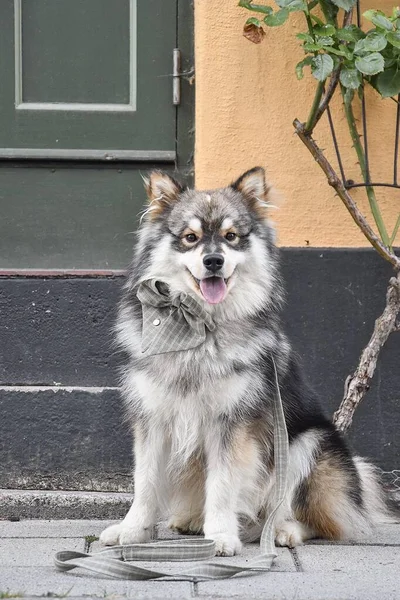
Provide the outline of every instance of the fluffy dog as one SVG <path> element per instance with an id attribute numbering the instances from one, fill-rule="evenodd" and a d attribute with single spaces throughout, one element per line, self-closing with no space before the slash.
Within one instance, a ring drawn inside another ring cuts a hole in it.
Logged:
<path id="1" fill-rule="evenodd" d="M 276 521 L 276 541 L 277 545 L 293 547 L 312 537 L 335 539 L 357 536 L 378 519 L 390 518 L 374 467 L 362 459 L 352 456 L 341 436 L 323 412 L 317 399 L 304 383 L 295 358 L 280 323 L 283 295 L 277 248 L 274 244 L 274 232 L 268 220 L 268 208 L 273 192 L 265 180 L 264 170 L 258 167 L 244 173 L 235 183 L 225 188 L 208 191 L 185 189 L 167 174 L 154 171 L 146 182 L 149 204 L 139 229 L 138 242 L 119 311 L 118 339 L 130 358 L 123 377 L 123 393 L 128 417 L 133 427 L 135 464 L 133 505 L 122 522 L 106 529 L 99 539 L 108 545 L 148 541 L 158 517 L 168 511 L 170 527 L 180 532 L 204 533 L 207 538 L 215 540 L 217 555 L 230 556 L 239 552 L 248 532 L 262 524 L 271 508 L 274 479 L 272 390 L 273 386 L 272 356 L 276 364 L 290 443 L 288 490 L 286 501 L 279 510 Z M 206 328 L 204 341 L 193 348 L 147 355 L 142 348 L 143 312 L 137 294 L 140 283 L 149 280 L 162 283 L 172 307 L 183 294 L 194 298 L 212 321 L 213 328 Z"/>

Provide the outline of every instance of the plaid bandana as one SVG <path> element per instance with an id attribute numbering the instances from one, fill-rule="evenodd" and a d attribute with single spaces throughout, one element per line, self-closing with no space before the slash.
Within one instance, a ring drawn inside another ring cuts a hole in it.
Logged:
<path id="1" fill-rule="evenodd" d="M 142 339 L 141 349 L 144 356 L 148 356 L 185 350 L 201 345 L 206 340 L 206 329 L 213 332 L 216 327 L 211 317 L 194 297 L 184 292 L 175 297 L 170 297 L 168 284 L 157 279 L 150 279 L 140 283 L 137 293 L 138 298 L 142 305 L 143 318 Z"/>

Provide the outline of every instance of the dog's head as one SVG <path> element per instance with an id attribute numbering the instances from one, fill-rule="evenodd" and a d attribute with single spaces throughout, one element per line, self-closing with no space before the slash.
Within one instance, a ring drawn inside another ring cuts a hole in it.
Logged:
<path id="1" fill-rule="evenodd" d="M 198 191 L 183 188 L 180 184 L 168 175 L 160 172 L 153 172 L 145 182 L 149 203 L 144 215 L 139 244 L 143 250 L 147 248 L 148 258 L 145 277 L 161 277 L 169 284 L 172 292 L 190 292 L 203 300 L 206 306 L 236 304 L 259 307 L 269 298 L 273 283 L 276 263 L 272 229 L 268 220 L 268 208 L 271 197 L 271 190 L 265 180 L 264 170 L 259 166 L 246 172 L 235 182 L 227 187 L 210 191 Z"/>

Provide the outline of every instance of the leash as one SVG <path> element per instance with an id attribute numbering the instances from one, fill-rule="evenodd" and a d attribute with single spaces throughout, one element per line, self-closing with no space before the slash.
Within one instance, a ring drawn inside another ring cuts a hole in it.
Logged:
<path id="1" fill-rule="evenodd" d="M 130 563 L 132 561 L 207 561 L 215 556 L 215 544 L 214 540 L 191 538 L 187 539 L 169 540 L 105 548 L 94 554 L 90 554 L 73 551 L 61 551 L 56 554 L 54 560 L 56 568 L 61 571 L 68 571 L 79 567 L 95 573 L 118 579 L 139 580 L 150 580 L 161 579 L 171 581 L 189 581 L 194 582 L 229 578 L 240 573 L 257 573 L 270 571 L 277 554 L 275 550 L 275 516 L 285 497 L 289 448 L 287 431 L 275 362 L 272 356 L 275 386 L 273 407 L 274 415 L 274 455 L 275 479 L 275 506 L 265 523 L 260 538 L 260 554 L 245 565 L 232 565 L 221 562 L 205 562 L 197 566 L 191 566 L 181 572 L 173 574 L 144 568 Z"/>

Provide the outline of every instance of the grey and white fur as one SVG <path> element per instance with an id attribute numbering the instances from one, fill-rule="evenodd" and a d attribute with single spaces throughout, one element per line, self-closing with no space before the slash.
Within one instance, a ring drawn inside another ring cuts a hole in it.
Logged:
<path id="1" fill-rule="evenodd" d="M 259 530 L 271 507 L 271 491 L 274 482 L 272 392 L 272 355 L 276 363 L 290 442 L 289 481 L 286 501 L 276 518 L 276 541 L 277 545 L 293 547 L 312 537 L 335 539 L 358 536 L 376 521 L 391 519 L 374 467 L 363 459 L 351 455 L 344 440 L 324 414 L 317 399 L 304 383 L 295 357 L 280 324 L 283 295 L 278 253 L 268 215 L 273 192 L 265 180 L 264 169 L 257 167 L 247 172 L 229 187 L 208 191 L 187 190 L 166 174 L 154 171 L 146 182 L 149 203 L 138 233 L 138 242 L 119 311 L 118 340 L 130 357 L 123 378 L 123 394 L 128 418 L 133 427 L 135 463 L 133 504 L 123 521 L 106 529 L 99 539 L 107 545 L 149 541 L 154 525 L 160 517 L 168 513 L 170 528 L 182 532 L 202 533 L 216 542 L 216 554 L 230 556 L 240 552 L 243 541 Z M 207 331 L 205 343 L 193 349 L 145 357 L 141 353 L 142 310 L 136 294 L 139 281 L 156 277 L 168 284 L 171 297 L 185 291 L 200 300 L 217 325 L 214 332 Z"/>

